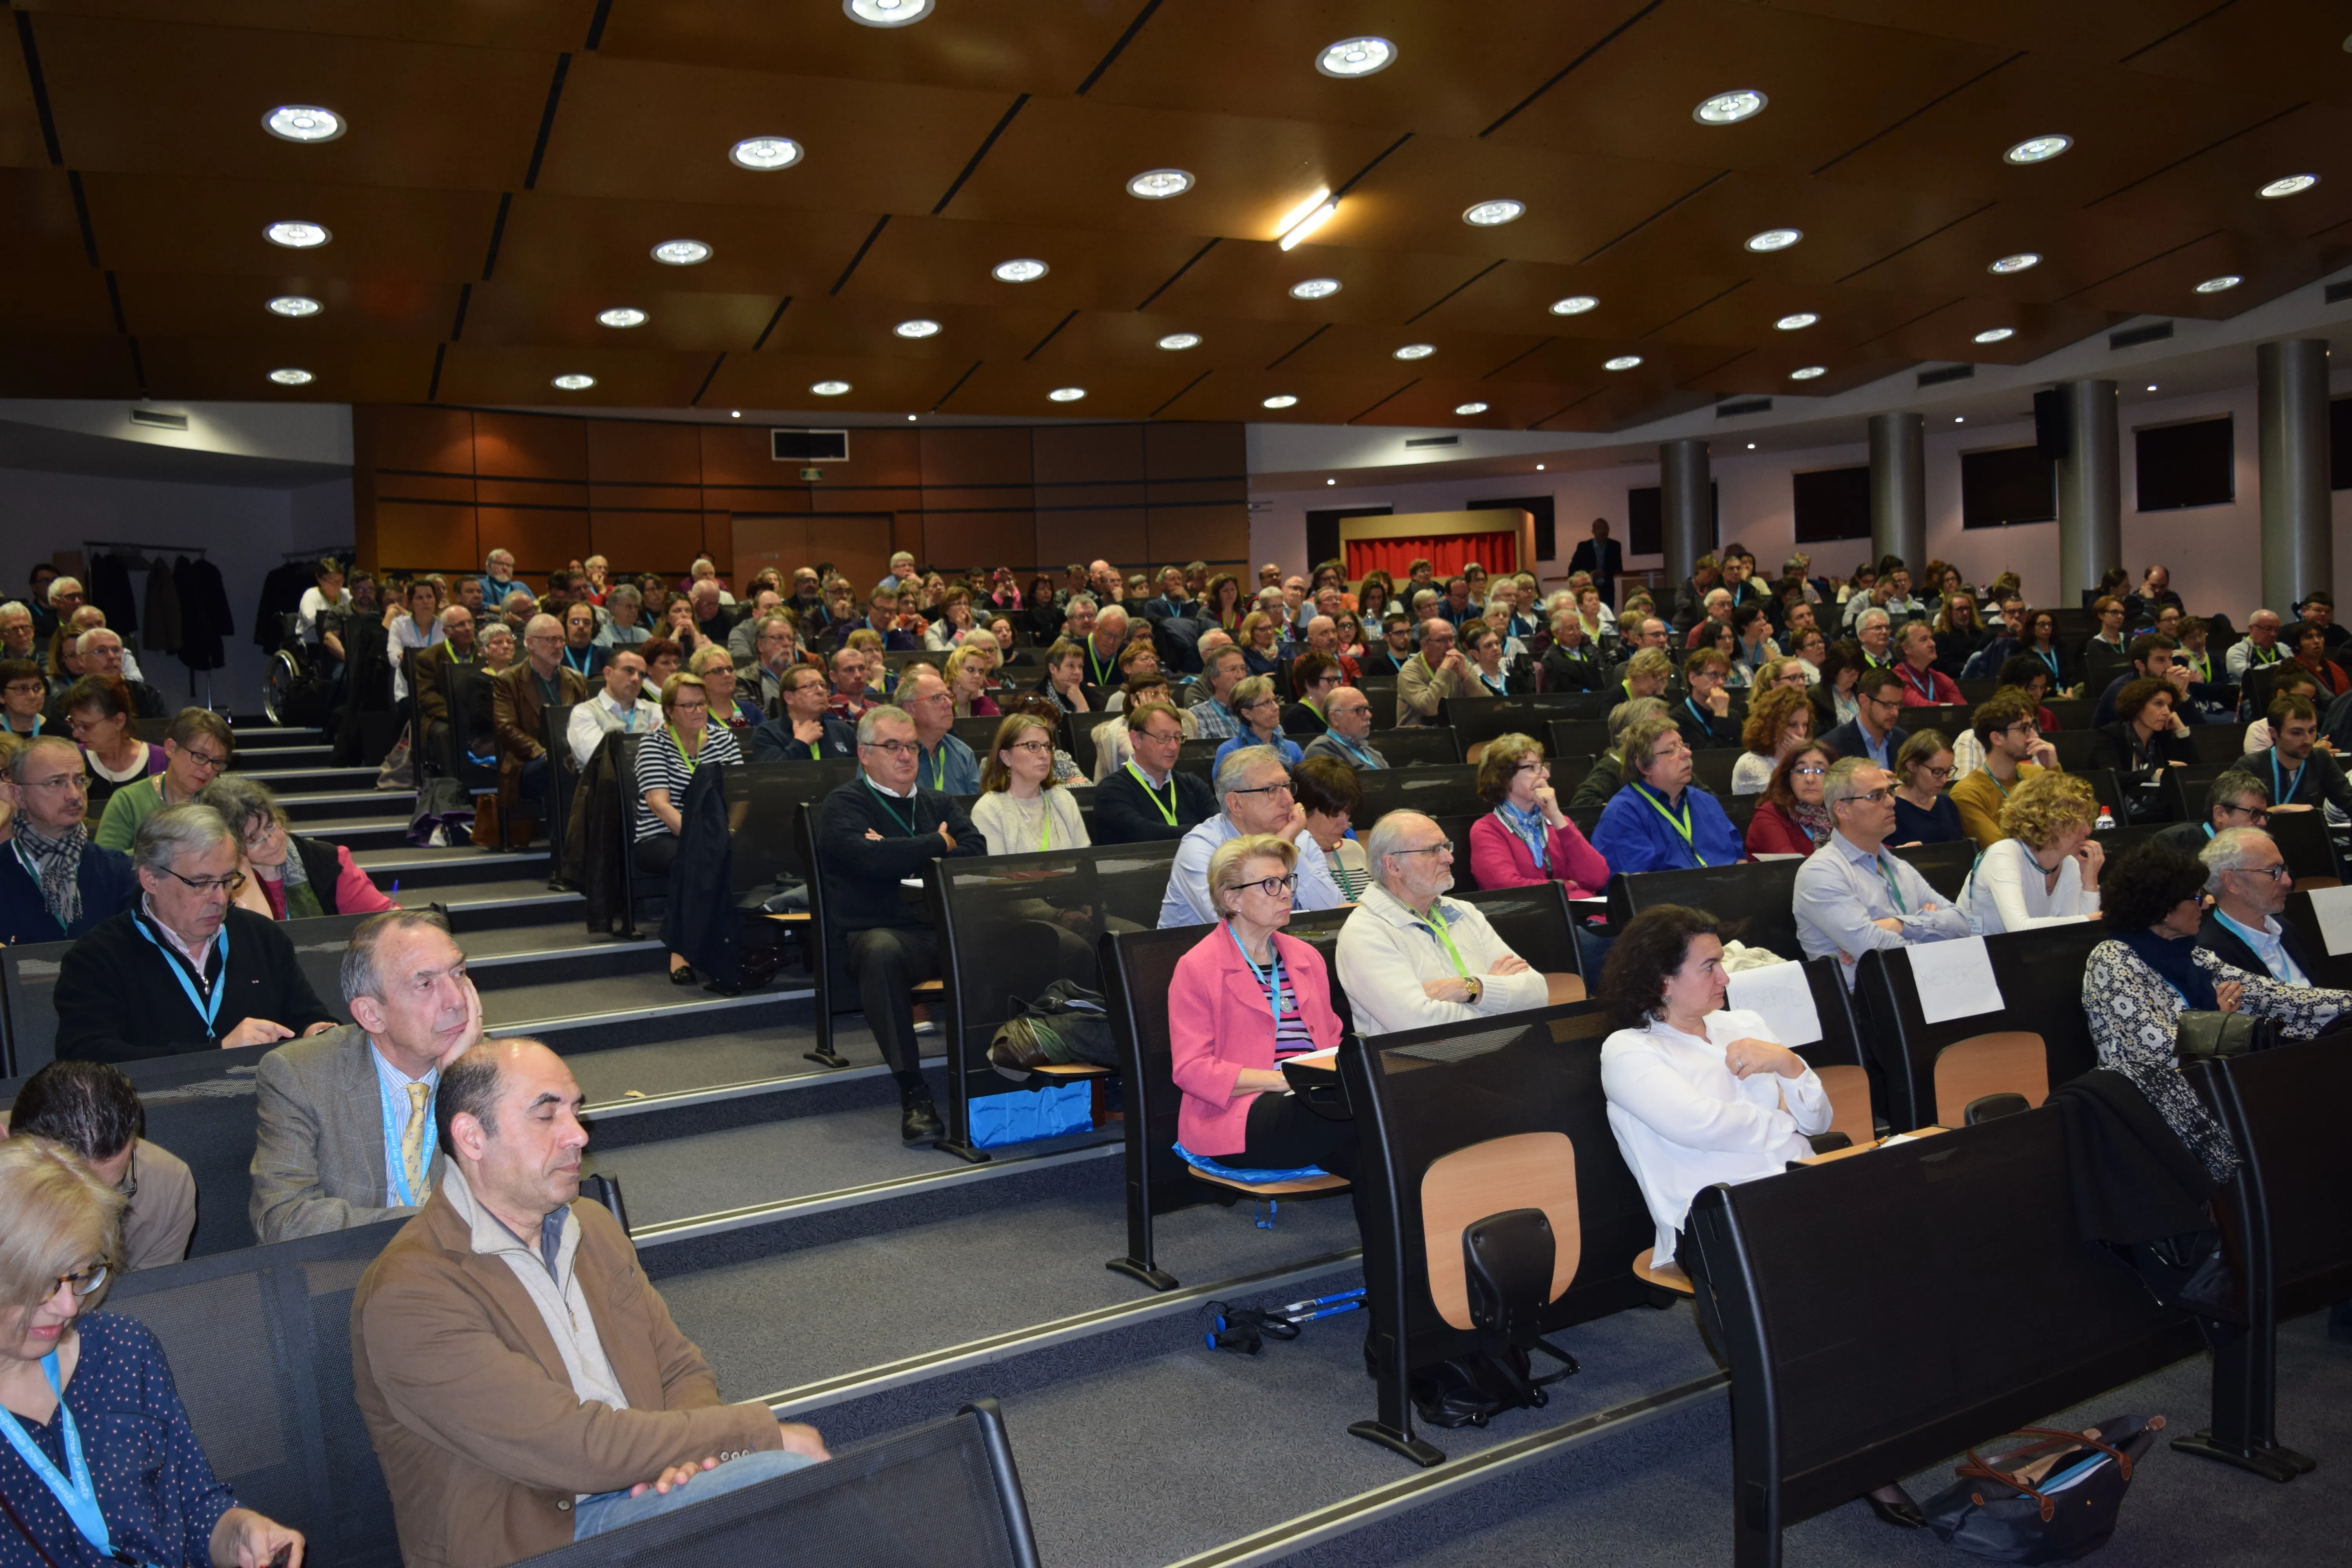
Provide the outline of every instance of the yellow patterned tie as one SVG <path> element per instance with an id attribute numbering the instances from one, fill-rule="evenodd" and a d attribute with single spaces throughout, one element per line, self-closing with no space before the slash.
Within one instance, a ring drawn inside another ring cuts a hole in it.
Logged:
<path id="1" fill-rule="evenodd" d="M 422 1082 L 410 1082 L 406 1087 L 410 1101 L 410 1114 L 401 1139 L 401 1157 L 408 1190 L 420 1206 L 429 1198 L 430 1191 L 423 1163 L 423 1147 L 430 1086 Z"/>

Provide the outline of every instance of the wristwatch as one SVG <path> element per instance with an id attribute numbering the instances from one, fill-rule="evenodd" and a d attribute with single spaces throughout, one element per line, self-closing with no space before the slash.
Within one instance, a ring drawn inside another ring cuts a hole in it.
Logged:
<path id="1" fill-rule="evenodd" d="M 1477 1005 L 1483 999 L 1483 983 L 1479 977 L 1470 976 L 1465 977 L 1465 983 L 1469 989 L 1471 1005 Z"/>

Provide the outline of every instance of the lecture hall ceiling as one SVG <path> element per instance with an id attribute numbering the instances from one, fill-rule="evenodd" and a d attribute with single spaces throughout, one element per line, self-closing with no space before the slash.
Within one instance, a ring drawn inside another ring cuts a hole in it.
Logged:
<path id="1" fill-rule="evenodd" d="M 8 288 L 0 292 L 0 395 L 712 408 L 1612 430 L 1735 395 L 1835 394 L 1922 362 L 2024 363 L 2133 315 L 2234 316 L 2352 258 L 2352 20 L 2320 0 L 1981 0 L 1954 7 L 1887 0 L 856 0 L 929 12 L 907 26 L 866 26 L 836 0 L 19 0 L 0 47 L 0 162 Z M 270 135 L 264 120 L 289 104 L 331 110 L 342 133 L 310 142 Z M 1389 64 L 1354 76 L 1318 68 L 1329 46 L 1363 36 L 1387 41 Z M 751 138 L 790 139 L 788 167 L 741 167 L 730 150 Z M 1321 192 L 1337 206 L 1291 250 L 1277 237 Z M 1129 182 L 1164 169 L 1191 176 L 1181 194 L 1144 199 Z M 278 223 L 314 226 L 326 242 L 291 249 L 265 237 Z M 697 240 L 708 258 L 666 266 L 655 247 Z M 994 276 L 1010 260 L 1045 264 L 1027 282 Z M 1776 250 L 1748 243 L 1776 229 L 1802 236 Z"/>

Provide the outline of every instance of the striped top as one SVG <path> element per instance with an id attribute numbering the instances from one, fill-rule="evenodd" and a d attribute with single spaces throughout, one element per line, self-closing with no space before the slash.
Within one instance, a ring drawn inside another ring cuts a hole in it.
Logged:
<path id="1" fill-rule="evenodd" d="M 1280 959 L 1276 956 L 1269 971 L 1259 979 L 1259 988 L 1270 1010 L 1273 1005 L 1273 980 L 1280 979 L 1282 990 L 1282 1009 L 1276 1033 L 1276 1055 L 1277 1061 L 1285 1058 L 1311 1052 L 1318 1048 L 1306 1022 L 1298 1012 L 1297 989 L 1289 981 Z"/>
<path id="2" fill-rule="evenodd" d="M 670 832 L 644 800 L 645 793 L 656 788 L 667 790 L 672 809 L 681 809 L 693 774 L 666 727 L 646 737 L 635 750 L 634 764 L 639 797 L 635 805 L 634 840 L 640 841 Z M 740 763 L 744 760 L 736 733 L 722 724 L 708 724 L 696 763 Z"/>

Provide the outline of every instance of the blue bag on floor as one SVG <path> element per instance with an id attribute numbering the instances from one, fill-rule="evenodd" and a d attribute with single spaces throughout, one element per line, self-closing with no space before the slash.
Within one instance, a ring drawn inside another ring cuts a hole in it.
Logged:
<path id="1" fill-rule="evenodd" d="M 1092 1126 L 1090 1083 L 1083 1080 L 1067 1084 L 985 1096 L 972 1100 L 969 1108 L 970 1137 L 975 1147 L 998 1147 L 1089 1130 Z"/>

